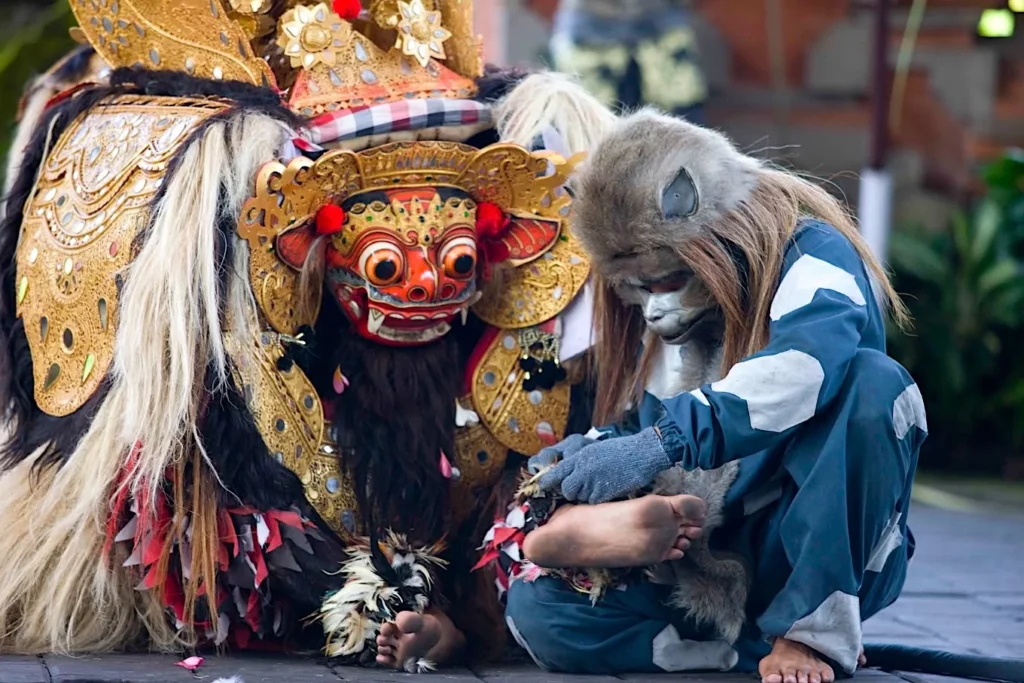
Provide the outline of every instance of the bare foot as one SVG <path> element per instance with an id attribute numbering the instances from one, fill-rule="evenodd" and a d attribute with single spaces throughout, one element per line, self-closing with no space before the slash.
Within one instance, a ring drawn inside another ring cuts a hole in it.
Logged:
<path id="1" fill-rule="evenodd" d="M 774 642 L 771 653 L 759 662 L 759 671 L 763 683 L 833 683 L 835 675 L 831 667 L 825 663 L 807 646 L 778 637 Z"/>
<path id="2" fill-rule="evenodd" d="M 705 504 L 700 498 L 686 495 L 668 496 L 648 495 L 637 499 L 593 505 L 574 505 L 561 507 L 545 525 L 530 533 L 523 542 L 523 553 L 535 564 L 548 568 L 585 567 L 603 568 L 642 567 L 681 558 L 692 540 L 700 538 L 704 522 Z"/>
<path id="3" fill-rule="evenodd" d="M 394 622 L 385 623 L 376 639 L 378 654 L 376 660 L 380 665 L 406 671 L 415 672 L 416 663 L 423 658 L 437 665 L 443 664 L 450 660 L 464 645 L 464 636 L 444 613 L 439 610 L 430 609 L 422 615 L 414 612 L 400 612 Z"/>
<path id="4" fill-rule="evenodd" d="M 863 646 L 860 650 L 858 657 L 858 668 L 865 668 L 867 665 L 867 660 L 864 651 Z"/>

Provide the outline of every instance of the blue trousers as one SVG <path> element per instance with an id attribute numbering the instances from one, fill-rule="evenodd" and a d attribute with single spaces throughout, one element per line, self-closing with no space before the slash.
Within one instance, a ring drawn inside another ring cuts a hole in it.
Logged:
<path id="1" fill-rule="evenodd" d="M 597 605 L 554 577 L 512 584 L 507 597 L 506 621 L 515 638 L 544 669 L 569 673 L 612 674 L 699 670 L 756 671 L 758 660 L 769 652 L 771 640 L 780 636 L 809 646 L 831 663 L 838 674 L 854 672 L 861 643 L 861 622 L 895 601 L 902 589 L 914 542 L 905 522 L 918 455 L 926 431 L 919 393 L 904 369 L 882 353 L 868 350 L 857 353 L 840 394 L 833 405 L 799 430 L 781 452 L 749 459 L 765 467 L 762 480 L 779 482 L 773 503 L 715 531 L 720 546 L 745 535 L 752 540 L 747 551 L 753 570 L 745 632 L 735 644 L 714 640 L 685 614 L 666 606 L 668 588 L 641 582 L 607 594 Z"/>

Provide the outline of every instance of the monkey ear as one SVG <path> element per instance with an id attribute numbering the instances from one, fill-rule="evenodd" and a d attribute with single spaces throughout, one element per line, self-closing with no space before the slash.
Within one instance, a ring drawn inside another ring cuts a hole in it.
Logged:
<path id="1" fill-rule="evenodd" d="M 677 218 L 686 218 L 696 213 L 699 205 L 699 198 L 696 186 L 684 167 L 678 173 L 675 178 L 663 192 L 661 202 L 663 216 L 667 219 Z"/>

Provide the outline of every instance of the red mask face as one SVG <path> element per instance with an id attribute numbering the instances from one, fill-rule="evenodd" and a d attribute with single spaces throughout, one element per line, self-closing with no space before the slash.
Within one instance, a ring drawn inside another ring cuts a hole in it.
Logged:
<path id="1" fill-rule="evenodd" d="M 368 192 L 352 197 L 344 203 L 345 221 L 341 230 L 332 236 L 327 251 L 326 283 L 359 334 L 380 343 L 397 346 L 419 345 L 431 342 L 448 332 L 455 316 L 464 316 L 475 299 L 477 268 L 476 203 L 463 192 L 450 188 L 423 188 Z"/>

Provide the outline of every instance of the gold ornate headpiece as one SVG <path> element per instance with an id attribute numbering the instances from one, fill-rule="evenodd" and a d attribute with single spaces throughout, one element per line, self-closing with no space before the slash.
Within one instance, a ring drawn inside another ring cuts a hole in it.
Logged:
<path id="1" fill-rule="evenodd" d="M 339 204 L 354 196 L 376 190 L 431 186 L 459 188 L 475 201 L 495 204 L 513 219 L 509 230 L 502 238 L 510 244 L 513 265 L 522 265 L 550 253 L 566 251 L 566 266 L 555 275 L 564 279 L 562 307 L 582 286 L 589 271 L 586 262 L 579 259 L 569 266 L 568 251 L 576 252 L 577 246 L 562 227 L 571 200 L 562 188 L 578 159 L 565 160 L 549 152 L 530 152 L 514 144 L 494 144 L 482 150 L 454 142 L 424 141 L 390 144 L 361 152 L 333 151 L 315 160 L 300 156 L 287 165 L 275 162 L 266 165 L 257 177 L 256 195 L 245 203 L 238 227 L 239 235 L 250 242 L 252 287 L 260 296 L 261 309 L 271 326 L 280 333 L 291 334 L 308 321 L 299 319 L 296 295 L 297 273 L 287 271 L 273 252 L 278 236 L 306 223 L 327 203 Z M 475 310 L 485 321 L 504 327 L 527 327 L 552 317 L 546 302 L 525 306 L 487 291 Z"/>
<path id="2" fill-rule="evenodd" d="M 304 115 L 416 98 L 468 98 L 476 94 L 473 80 L 482 74 L 481 44 L 473 32 L 473 0 L 344 0 L 302 3 L 295 0 L 70 0 L 82 31 L 96 50 L 113 67 L 143 66 L 152 69 L 180 71 L 197 77 L 240 81 L 287 91 L 290 107 Z"/>

